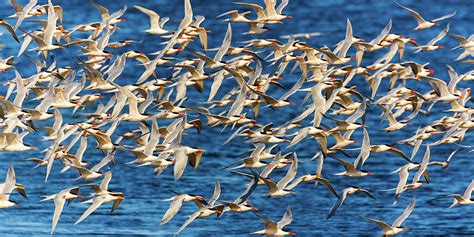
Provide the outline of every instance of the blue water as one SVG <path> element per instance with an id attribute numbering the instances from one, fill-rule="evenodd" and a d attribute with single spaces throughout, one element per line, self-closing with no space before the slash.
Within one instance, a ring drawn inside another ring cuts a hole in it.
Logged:
<path id="1" fill-rule="evenodd" d="M 361 195 L 351 195 L 332 219 L 326 221 L 326 215 L 336 199 L 320 185 L 316 188 L 308 184 L 302 184 L 295 189 L 297 195 L 274 199 L 260 197 L 267 191 L 264 186 L 257 188 L 250 201 L 261 210 L 260 214 L 279 221 L 288 205 L 293 209 L 294 221 L 286 227 L 302 236 L 324 235 L 328 236 L 373 235 L 380 233 L 377 226 L 362 220 L 359 214 L 391 223 L 401 214 L 413 195 L 417 196 L 416 208 L 403 225 L 412 229 L 403 236 L 436 235 L 474 235 L 474 206 L 449 209 L 450 201 L 426 202 L 439 195 L 463 192 L 473 177 L 472 153 L 463 150 L 454 157 L 448 169 L 441 170 L 437 167 L 429 167 L 431 183 L 416 191 L 405 193 L 396 207 L 392 207 L 393 193 L 376 191 L 396 187 L 398 175 L 385 175 L 405 163 L 401 159 L 388 153 L 371 154 L 364 168 L 376 174 L 372 176 L 356 179 L 333 176 L 343 169 L 337 162 L 327 159 L 322 174 L 330 180 L 338 191 L 350 185 L 358 186 L 372 191 L 378 200 L 373 201 Z M 171 235 L 196 208 L 188 202 L 170 223 L 160 227 L 160 220 L 169 204 L 160 200 L 171 196 L 170 190 L 198 194 L 210 199 L 216 178 L 222 183 L 222 200 L 235 200 L 243 191 L 247 180 L 220 169 L 243 156 L 235 155 L 252 147 L 238 138 L 226 145 L 222 145 L 230 133 L 229 128 L 221 133 L 221 128 L 205 128 L 200 135 L 190 129 L 182 144 L 200 147 L 206 150 L 201 165 L 196 171 L 188 167 L 180 181 L 174 181 L 171 168 L 155 178 L 152 169 L 127 165 L 134 157 L 129 153 L 117 151 L 116 165 L 108 167 L 113 171 L 113 178 L 109 186 L 111 190 L 124 192 L 126 199 L 115 213 L 110 214 L 110 204 L 106 204 L 78 225 L 72 225 L 88 207 L 76 201 L 65 207 L 56 230 L 56 235 L 125 235 Z M 306 41 L 314 46 L 333 45 L 344 37 L 346 17 L 351 19 L 355 35 L 370 40 L 378 35 L 389 19 L 393 20 L 392 32 L 413 37 L 419 42 L 426 43 L 441 31 L 441 27 L 418 32 L 411 31 L 417 25 L 412 17 L 390 1 L 378 1 L 366 0 L 312 1 L 292 0 L 283 13 L 294 16 L 282 25 L 269 25 L 272 31 L 257 37 L 274 38 L 291 33 L 320 32 L 324 35 Z M 21 201 L 23 206 L 0 210 L 0 235 L 44 236 L 49 234 L 54 206 L 53 202 L 37 203 L 42 197 L 85 182 L 71 181 L 79 175 L 72 170 L 60 175 L 61 164 L 57 161 L 48 182 L 44 182 L 44 168 L 32 169 L 33 164 L 22 161 L 30 157 L 44 157 L 38 152 L 0 153 L 0 177 L 4 177 L 9 164 L 14 164 L 18 181 L 26 187 L 29 199 L 25 200 L 17 194 L 12 194 L 12 199 Z M 134 3 L 155 10 L 162 16 L 171 17 L 170 27 L 175 28 L 183 15 L 183 3 L 179 0 L 162 1 L 108 0 L 99 1 L 114 12 L 126 4 L 130 7 L 124 15 L 128 22 L 120 24 L 121 30 L 114 34 L 111 41 L 128 39 L 146 42 L 126 48 L 150 53 L 160 50 L 162 38 L 145 34 L 143 30 L 148 29 L 148 17 L 131 7 Z M 227 213 L 221 218 L 197 219 L 181 235 L 215 236 L 247 234 L 263 228 L 264 224 L 251 213 Z M 474 7 L 471 1 L 441 1 L 421 0 L 415 4 L 408 1 L 401 2 L 418 10 L 428 20 L 459 10 L 458 14 L 449 20 L 452 32 L 466 36 L 471 35 Z M 392 143 L 411 136 L 418 127 L 447 114 L 441 112 L 449 107 L 439 102 L 428 117 L 421 115 L 402 131 L 386 134 L 381 131 L 380 110 L 374 106 L 369 107 L 367 119 L 372 144 Z M 445 64 L 450 64 L 461 74 L 473 67 L 453 61 L 460 52 L 449 50 L 457 44 L 451 37 L 440 41 L 445 48 L 437 51 L 414 55 L 407 50 L 404 59 L 422 63 L 429 62 L 437 77 L 447 80 Z M 227 25 L 214 16 L 237 7 L 228 1 L 192 0 L 194 14 L 206 16 L 203 26 L 213 31 L 209 35 L 210 48 L 220 46 Z M 71 28 L 78 24 L 99 21 L 100 15 L 87 0 L 54 1 L 62 5 L 65 13 L 64 28 Z M 306 139 L 294 148 L 301 161 L 297 176 L 314 171 L 317 164 L 309 160 L 319 149 L 314 140 Z M 304 108 L 297 106 L 276 110 L 264 109 L 258 121 L 261 125 L 271 122 L 278 125 L 299 114 Z M 144 68 L 130 59 L 123 74 L 116 82 L 123 85 L 135 82 Z M 74 48 L 54 53 L 59 66 L 71 65 L 76 68 L 72 61 L 79 52 Z M 456 145 L 441 145 L 432 147 L 431 160 L 444 161 Z M 34 65 L 23 55 L 15 60 L 17 69 L 23 76 L 30 76 L 34 71 Z M 0 40 L 7 45 L 0 53 L 2 59 L 15 54 L 19 48 L 7 33 Z M 83 159 L 96 164 L 104 155 L 94 148 L 96 142 L 89 138 L 89 147 Z M 207 99 L 208 89 L 202 94 L 189 87 L 186 105 L 191 106 Z M 245 24 L 233 24 L 233 47 L 250 38 L 238 34 L 247 30 Z M 27 135 L 24 142 L 45 149 L 50 143 L 40 141 L 43 132 Z M 14 11 L 4 0 L 0 2 L 0 14 L 4 19 Z M 365 82 L 358 77 L 350 82 L 367 95 L 369 90 Z M 410 82 L 409 86 L 421 92 L 432 90 L 427 83 Z M 61 110 L 66 122 L 78 121 L 84 117 L 72 116 L 70 110 Z M 282 83 L 289 88 L 298 78 L 286 72 Z M 132 123 L 122 123 L 114 134 L 120 134 L 136 126 Z M 221 88 L 220 96 L 236 84 L 231 80 L 226 80 Z M 1 82 L 14 78 L 13 71 L 0 74 Z M 287 170 L 275 170 L 271 175 L 277 181 Z M 365 64 L 380 56 L 382 52 L 365 56 Z M 473 135 L 467 133 L 463 145 L 472 145 Z M 407 154 L 411 154 L 411 147 L 400 144 L 399 148 Z M 300 101 L 305 95 L 298 92 L 289 99 Z M 24 28 L 33 29 L 36 23 L 24 22 Z M 169 77 L 169 71 L 160 68 L 159 75 Z M 460 82 L 457 87 L 473 87 L 469 82 Z M 384 82 L 379 91 L 379 96 L 388 89 Z M 420 161 L 424 152 L 422 147 L 415 159 Z M 284 92 L 280 89 L 271 90 L 275 96 Z M 363 140 L 358 130 L 352 138 Z M 33 108 L 36 104 L 27 101 L 26 107 Z M 110 50 L 118 54 L 126 49 Z M 191 47 L 197 50 L 198 44 L 194 43 Z M 439 134 L 429 141 L 441 138 Z M 3 96 L 6 88 L 0 87 Z M 159 120 L 161 127 L 167 123 Z M 352 48 L 349 54 L 355 55 Z M 88 111 L 95 110 L 93 105 Z"/>

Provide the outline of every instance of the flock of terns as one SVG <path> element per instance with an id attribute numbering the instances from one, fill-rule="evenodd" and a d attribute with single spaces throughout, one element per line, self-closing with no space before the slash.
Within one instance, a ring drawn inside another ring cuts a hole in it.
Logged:
<path id="1" fill-rule="evenodd" d="M 391 32 L 391 20 L 376 38 L 371 41 L 353 36 L 351 23 L 348 18 L 345 38 L 334 47 L 310 45 L 296 38 L 314 38 L 318 33 L 305 33 L 281 37 L 287 42 L 264 38 L 251 40 L 242 46 L 232 46 L 232 24 L 247 24 L 250 30 L 244 34 L 264 34 L 268 25 L 279 24 L 291 17 L 282 13 L 289 0 L 284 0 L 276 7 L 276 0 L 265 0 L 263 5 L 236 2 L 237 6 L 251 11 L 232 10 L 219 16 L 229 23 L 221 47 L 208 50 L 207 39 L 209 31 L 203 27 L 204 17 L 193 15 L 190 0 L 185 0 L 185 15 L 177 29 L 170 29 L 166 24 L 170 18 L 161 18 L 155 11 L 139 6 L 133 7 L 150 17 L 150 28 L 145 33 L 159 35 L 166 40 L 163 48 L 149 56 L 136 50 L 114 55 L 113 50 L 141 42 L 129 41 L 109 42 L 114 33 L 120 30 L 126 7 L 114 13 L 92 0 L 103 20 L 67 28 L 62 25 L 63 15 L 61 6 L 52 4 L 40 5 L 34 0 L 23 6 L 12 0 L 8 2 L 14 7 L 8 21 L 0 20 L 1 24 L 20 45 L 17 55 L 0 60 L 0 72 L 14 71 L 15 77 L 5 82 L 6 92 L 0 99 L 0 152 L 18 152 L 38 149 L 22 142 L 24 138 L 46 130 L 43 141 L 48 144 L 43 158 L 28 158 L 39 167 L 44 168 L 47 180 L 55 162 L 63 164 L 60 173 L 77 171 L 80 179 L 88 181 L 103 179 L 99 184 L 93 183 L 69 187 L 40 201 L 54 201 L 55 207 L 52 219 L 52 235 L 66 202 L 83 198 L 81 190 L 92 190 L 93 194 L 84 203 L 90 205 L 74 224 L 80 223 L 104 203 L 112 203 L 112 211 L 117 209 L 127 194 L 109 191 L 108 185 L 112 180 L 112 164 L 124 162 L 114 160 L 117 150 L 132 154 L 137 158 L 127 162 L 141 169 L 153 168 L 158 176 L 170 166 L 177 181 L 184 174 L 187 164 L 197 169 L 205 153 L 203 149 L 182 144 L 182 137 L 193 133 L 185 131 L 194 128 L 198 134 L 205 126 L 232 129 L 232 134 L 225 143 L 240 137 L 251 149 L 248 156 L 224 167 L 225 171 L 243 177 L 244 192 L 234 201 L 220 200 L 221 187 L 217 180 L 213 195 L 207 199 L 199 195 L 173 192 L 169 208 L 160 221 L 165 225 L 177 214 L 184 203 L 193 202 L 197 208 L 175 234 L 180 232 L 196 219 L 232 212 L 252 212 L 265 223 L 264 228 L 252 233 L 275 236 L 296 234 L 284 228 L 294 219 L 289 206 L 280 221 L 276 222 L 257 214 L 258 208 L 249 201 L 254 190 L 260 185 L 269 189 L 265 196 L 273 198 L 296 194 L 293 190 L 308 182 L 325 186 L 337 199 L 326 218 L 334 217 L 347 198 L 358 193 L 375 200 L 374 195 L 366 189 L 354 186 L 336 190 L 328 177 L 322 175 L 324 160 L 339 163 L 343 172 L 336 174 L 352 178 L 372 175 L 362 167 L 372 153 L 389 152 L 405 163 L 395 171 L 401 178 L 395 188 L 394 204 L 407 192 L 422 188 L 429 183 L 428 171 L 439 172 L 434 166 L 447 168 L 456 151 L 470 147 L 459 144 L 474 125 L 472 117 L 474 109 L 465 105 L 471 101 L 471 88 L 458 88 L 458 82 L 474 80 L 474 71 L 459 74 L 447 64 L 449 78 L 437 78 L 427 64 L 421 64 L 403 58 L 405 49 L 410 45 L 416 52 L 431 51 L 444 48 L 438 43 L 449 36 L 457 41 L 462 52 L 457 59 L 472 64 L 474 53 L 474 36 L 464 37 L 450 32 L 448 23 L 434 39 L 424 45 L 411 38 Z M 369 134 L 377 128 L 365 126 L 365 111 L 369 105 L 382 110 L 381 118 L 388 121 L 385 132 L 401 130 L 415 118 L 428 115 L 433 106 L 441 103 L 450 105 L 444 117 L 416 130 L 413 136 L 390 145 L 371 143 Z M 314 138 L 317 166 L 316 173 L 298 175 L 298 151 L 283 153 L 307 137 Z M 297 103 L 305 108 L 301 114 L 280 125 L 257 123 L 260 111 L 278 114 L 280 109 L 295 104 L 290 98 L 296 93 L 305 94 L 305 99 Z M 26 198 L 26 190 L 17 180 L 13 166 L 9 166 L 5 183 L 0 184 L 0 208 L 9 208 L 19 204 L 10 197 L 15 190 Z M 394 235 L 409 229 L 401 225 L 416 207 L 414 197 L 399 218 L 390 225 L 382 221 L 361 217 L 381 227 L 384 235 Z M 77 47 L 83 54 L 73 58 L 79 69 L 75 70 L 72 66 L 57 67 L 53 54 L 66 47 Z M 420 14 L 398 3 L 394 3 L 412 15 L 417 22 L 416 31 L 438 26 L 457 12 L 432 20 L 424 19 Z M 452 206 L 474 204 L 471 194 L 474 187 L 474 180 L 459 180 L 467 185 L 464 195 L 454 194 L 444 196 L 453 200 Z M 187 90 L 194 88 L 208 98 L 205 107 L 186 107 Z M 140 78 L 120 78 L 127 62 L 137 60 L 144 70 Z M 23 55 L 36 65 L 36 72 L 26 78 L 15 65 L 15 60 Z M 454 150 L 446 161 L 430 161 L 430 147 L 439 145 Z M 105 157 L 92 167 L 88 161 L 88 141 L 95 141 Z M 63 121 L 62 112 L 76 113 L 87 108 L 90 112 L 72 122 Z M 283 73 L 290 73 L 299 78 L 290 89 L 282 87 Z M 364 81 L 370 89 L 371 95 L 365 95 L 349 82 Z M 385 54 L 374 62 L 364 61 L 364 55 L 385 49 Z M 286 175 L 277 181 L 271 177 L 273 169 L 287 169 Z M 362 130 L 363 139 L 359 147 L 351 137 L 355 130 Z M 413 146 L 413 153 L 406 155 L 392 145 Z M 285 91 L 279 98 L 270 94 L 279 87 Z M 347 150 L 360 151 L 355 160 L 351 160 Z M 377 89 L 383 82 L 389 84 L 388 92 Z M 189 49 L 198 40 L 203 51 Z M 426 91 L 417 91 L 409 87 L 413 82 Z M 36 127 L 43 121 L 51 121 L 50 126 Z M 127 132 L 117 133 L 117 127 L 122 125 Z M 420 148 L 424 154 L 419 163 L 417 154 Z M 222 93 L 223 84 L 232 89 Z M 171 73 L 156 73 L 167 68 Z M 441 133 L 433 142 L 427 140 Z M 356 57 L 347 56 L 353 49 Z M 184 53 L 191 56 L 179 59 Z"/>

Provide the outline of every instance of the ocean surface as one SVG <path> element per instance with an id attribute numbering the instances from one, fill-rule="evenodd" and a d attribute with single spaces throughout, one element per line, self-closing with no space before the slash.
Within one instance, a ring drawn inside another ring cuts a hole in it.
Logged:
<path id="1" fill-rule="evenodd" d="M 447 209 L 452 200 L 429 201 L 439 195 L 462 193 L 474 177 L 473 153 L 468 153 L 469 149 L 461 149 L 454 157 L 448 169 L 429 167 L 430 183 L 418 190 L 404 193 L 398 204 L 392 207 L 394 193 L 381 191 L 396 187 L 399 174 L 388 174 L 405 163 L 402 159 L 389 153 L 372 153 L 364 167 L 376 175 L 355 179 L 332 175 L 344 171 L 340 164 L 331 159 L 325 160 L 323 175 L 330 180 L 339 192 L 349 186 L 357 186 L 370 190 L 377 199 L 371 200 L 362 195 L 351 195 L 332 219 L 326 220 L 327 213 L 336 200 L 322 185 L 301 184 L 295 189 L 297 195 L 271 199 L 261 197 L 268 190 L 263 186 L 259 186 L 249 201 L 260 209 L 259 214 L 278 221 L 288 205 L 293 209 L 293 223 L 286 227 L 300 236 L 377 236 L 380 232 L 378 226 L 360 219 L 360 215 L 385 221 L 390 224 L 401 214 L 414 195 L 417 199 L 416 208 L 403 225 L 412 229 L 401 236 L 440 235 L 474 235 L 474 205 Z M 109 186 L 110 190 L 123 192 L 126 198 L 116 212 L 110 213 L 111 204 L 105 204 L 79 225 L 73 224 L 88 207 L 76 200 L 64 209 L 55 232 L 56 236 L 125 236 L 172 235 L 196 209 L 192 203 L 186 203 L 174 219 L 164 226 L 160 226 L 160 220 L 170 204 L 162 200 L 172 196 L 171 190 L 199 195 L 210 199 L 217 178 L 222 184 L 221 200 L 235 200 L 243 191 L 248 180 L 221 169 L 245 155 L 238 155 L 252 147 L 239 138 L 222 145 L 231 133 L 230 129 L 205 127 L 199 136 L 194 130 L 188 130 L 182 144 L 206 149 L 201 164 L 197 170 L 188 167 L 180 181 L 174 181 L 171 167 L 156 177 L 151 168 L 125 164 L 134 159 L 133 155 L 124 151 L 116 151 L 116 165 L 108 164 L 114 175 Z M 233 24 L 232 46 L 242 45 L 243 41 L 255 38 L 279 39 L 279 36 L 292 33 L 321 32 L 321 36 L 305 41 L 314 46 L 332 46 L 344 38 L 346 17 L 351 20 L 354 34 L 369 41 L 377 36 L 391 18 L 393 22 L 392 32 L 415 38 L 419 43 L 426 43 L 439 33 L 449 21 L 452 33 L 467 36 L 473 33 L 474 5 L 472 1 L 439 1 L 425 0 L 400 2 L 418 11 L 427 19 L 433 19 L 457 10 L 457 16 L 442 22 L 442 26 L 418 32 L 412 30 L 416 25 L 415 20 L 391 1 L 361 0 L 344 0 L 324 1 L 291 0 L 283 12 L 295 18 L 285 20 L 284 24 L 268 25 L 270 32 L 256 36 L 241 36 L 247 29 L 246 24 Z M 9 164 L 14 164 L 18 182 L 24 185 L 28 194 L 28 201 L 16 193 L 11 198 L 21 202 L 22 206 L 0 210 L 0 236 L 49 236 L 54 206 L 53 202 L 37 202 L 45 195 L 50 195 L 72 186 L 87 183 L 83 181 L 72 181 L 79 176 L 73 169 L 60 175 L 61 165 L 57 160 L 48 182 L 44 183 L 45 167 L 33 169 L 34 164 L 23 161 L 31 157 L 43 157 L 44 153 L 30 151 L 18 153 L 0 153 L 0 177 L 4 177 Z M 127 40 L 144 41 L 129 47 L 110 51 L 117 55 L 127 50 L 138 50 L 149 54 L 160 50 L 165 39 L 143 33 L 149 26 L 149 18 L 131 6 L 137 4 L 154 10 L 163 17 L 171 17 L 167 27 L 175 30 L 183 15 L 183 0 L 102 0 L 98 1 L 113 12 L 127 5 L 128 9 L 124 16 L 127 20 L 113 36 L 111 41 Z M 251 213 L 226 213 L 220 218 L 211 217 L 196 220 L 182 232 L 182 236 L 230 236 L 245 235 L 263 228 L 265 224 Z M 449 106 L 438 102 L 429 116 L 419 115 L 406 129 L 388 134 L 380 130 L 387 125 L 379 117 L 381 110 L 371 105 L 367 112 L 367 123 L 372 144 L 391 144 L 414 135 L 417 128 L 448 114 L 443 112 Z M 415 55 L 407 49 L 404 59 L 429 64 L 428 68 L 436 70 L 434 76 L 448 81 L 445 64 L 452 65 L 459 74 L 472 70 L 473 66 L 453 61 L 462 51 L 451 50 L 458 42 L 447 36 L 441 43 L 445 49 Z M 227 24 L 216 18 L 219 14 L 234 9 L 245 10 L 228 0 L 191 0 L 195 15 L 204 15 L 206 19 L 202 26 L 212 31 L 209 35 L 209 48 L 220 47 Z M 86 0 L 54 0 L 53 4 L 61 4 L 64 10 L 64 28 L 69 29 L 79 24 L 100 21 L 100 13 Z M 313 139 L 306 139 L 288 151 L 297 151 L 300 162 L 298 176 L 315 171 L 317 163 L 309 160 L 320 149 Z M 263 109 L 258 120 L 259 124 L 273 123 L 277 126 L 303 112 L 304 106 L 292 106 L 277 110 Z M 123 74 L 115 81 L 122 85 L 134 83 L 144 70 L 135 60 L 129 60 Z M 79 50 L 73 47 L 66 50 L 53 52 L 59 66 L 71 65 L 74 69 L 79 67 L 73 61 Z M 431 161 L 443 161 L 454 149 L 461 148 L 456 145 L 431 146 Z M 189 87 L 187 106 L 203 106 L 197 102 L 208 100 L 210 79 L 202 95 Z M 20 47 L 5 32 L 0 41 L 8 46 L 0 51 L 2 59 L 15 54 Z M 36 71 L 34 65 L 24 55 L 15 60 L 17 70 L 24 76 L 29 76 Z M 89 145 L 83 160 L 96 163 L 105 156 L 95 146 L 95 141 L 89 138 Z M 44 131 L 26 136 L 25 143 L 44 149 L 51 144 L 42 140 Z M 96 103 L 88 109 L 72 116 L 71 110 L 60 110 L 66 122 L 85 120 L 80 114 L 95 110 Z M 408 86 L 423 93 L 431 90 L 428 83 L 410 81 Z M 360 77 L 351 81 L 363 94 L 370 95 L 369 87 Z M 0 2 L 0 17 L 5 18 L 14 12 L 6 0 Z M 290 89 L 299 77 L 286 71 L 282 84 Z M 217 99 L 236 85 L 234 80 L 225 80 Z M 123 122 L 113 136 L 134 128 L 136 124 Z M 368 64 L 386 51 L 365 55 L 364 64 Z M 14 72 L 0 73 L 1 83 L 14 78 Z M 473 133 L 467 133 L 462 145 L 473 145 Z M 278 181 L 285 173 L 287 169 L 274 171 L 271 176 Z M 298 103 L 304 97 L 304 93 L 297 93 L 289 99 Z M 388 81 L 383 81 L 378 97 L 387 91 Z M 400 144 L 398 148 L 410 155 L 412 147 Z M 157 75 L 168 77 L 171 71 L 160 68 Z M 37 23 L 24 22 L 23 27 L 27 29 L 38 27 Z M 473 82 L 460 82 L 457 87 L 473 87 Z M 423 146 L 414 160 L 421 162 L 424 152 Z M 271 95 L 281 95 L 285 90 L 272 88 Z M 362 140 L 361 132 L 357 131 L 352 138 Z M 24 102 L 25 107 L 34 108 L 35 102 Z M 5 95 L 6 87 L 0 86 L 1 95 Z M 433 137 L 429 143 L 441 138 L 442 134 Z M 190 48 L 197 50 L 199 43 L 195 42 Z M 51 120 L 36 126 L 52 125 Z M 159 120 L 161 127 L 168 122 Z M 356 55 L 352 48 L 348 55 Z M 27 0 L 18 0 L 23 6 Z M 100 102 L 106 104 L 108 96 Z M 360 142 L 350 147 L 360 147 Z M 357 157 L 357 150 L 350 155 Z M 88 189 L 80 192 L 87 195 Z M 187 55 L 176 55 L 181 59 Z M 34 51 L 27 52 L 34 57 Z M 7 20 L 14 25 L 15 20 Z M 77 37 L 86 37 L 78 33 Z M 470 101 L 467 106 L 474 106 Z M 263 1 L 255 1 L 263 5 Z"/>

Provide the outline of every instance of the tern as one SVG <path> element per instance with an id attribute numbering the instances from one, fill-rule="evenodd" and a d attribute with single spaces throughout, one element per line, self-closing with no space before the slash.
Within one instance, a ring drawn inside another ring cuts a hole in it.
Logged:
<path id="1" fill-rule="evenodd" d="M 408 231 L 410 229 L 402 226 L 401 225 L 409 216 L 412 212 L 414 208 L 416 200 L 415 196 L 410 203 L 404 211 L 401 216 L 399 216 L 391 226 L 382 221 L 377 220 L 368 218 L 366 217 L 361 217 L 364 219 L 368 221 L 376 224 L 383 229 L 383 235 L 385 235 L 390 236 L 395 235 L 404 231 Z"/>
<path id="2" fill-rule="evenodd" d="M 335 214 L 337 210 L 343 203 L 349 194 L 350 195 L 356 193 L 362 193 L 369 197 L 373 199 L 375 199 L 375 197 L 368 191 L 367 190 L 356 187 L 348 187 L 343 190 L 341 195 L 338 200 L 331 209 L 327 216 L 327 220 L 328 219 L 335 215 Z"/>
<path id="3" fill-rule="evenodd" d="M 84 197 L 78 194 L 79 190 L 79 187 L 73 187 L 61 191 L 61 192 L 49 196 L 45 196 L 40 202 L 51 200 L 55 201 L 54 202 L 55 206 L 52 222 L 51 236 L 53 234 L 55 230 L 66 201 L 69 203 L 70 202 L 74 199 L 77 198 L 84 198 Z"/>
<path id="4" fill-rule="evenodd" d="M 280 221 L 276 222 L 270 220 L 255 213 L 255 215 L 265 222 L 265 229 L 254 232 L 252 234 L 266 235 L 271 236 L 279 236 L 292 235 L 296 235 L 295 233 L 287 230 L 282 229 L 287 225 L 290 224 L 293 220 L 292 210 L 289 206 L 286 210 L 284 215 Z"/>
<path id="5" fill-rule="evenodd" d="M 415 11 L 400 4 L 396 2 L 395 2 L 398 6 L 407 11 L 414 17 L 418 24 L 418 26 L 414 29 L 417 30 L 422 30 L 430 28 L 434 26 L 439 25 L 439 21 L 447 19 L 452 17 L 456 15 L 457 11 L 455 11 L 452 13 L 435 19 L 428 21 L 427 21 L 421 17 L 421 15 Z"/>

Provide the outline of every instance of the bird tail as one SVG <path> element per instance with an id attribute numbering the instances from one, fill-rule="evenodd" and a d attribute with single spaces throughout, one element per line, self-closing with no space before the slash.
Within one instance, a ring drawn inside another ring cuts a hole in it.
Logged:
<path id="1" fill-rule="evenodd" d="M 45 201 L 54 199 L 55 195 L 50 195 L 48 196 L 43 196 L 43 199 L 38 202 L 44 202 Z"/>
<path id="2" fill-rule="evenodd" d="M 453 203 L 447 208 L 451 208 L 457 206 L 459 204 L 457 200 L 455 199 L 454 198 Z"/>

